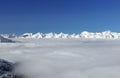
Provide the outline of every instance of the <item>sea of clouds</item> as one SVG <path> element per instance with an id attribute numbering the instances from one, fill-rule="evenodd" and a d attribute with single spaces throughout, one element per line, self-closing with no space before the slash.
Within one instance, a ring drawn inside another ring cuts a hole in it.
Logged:
<path id="1" fill-rule="evenodd" d="M 28 78 L 120 78 L 120 41 L 118 40 L 90 40 L 70 39 L 17 39 L 18 43 L 0 43 L 0 58 L 16 63 L 16 62 L 19 64 L 15 71 L 18 73 L 23 74 Z"/>

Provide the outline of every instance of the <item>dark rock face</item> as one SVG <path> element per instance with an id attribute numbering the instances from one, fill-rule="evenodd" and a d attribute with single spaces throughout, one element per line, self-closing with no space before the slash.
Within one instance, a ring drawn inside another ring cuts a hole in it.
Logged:
<path id="1" fill-rule="evenodd" d="M 3 71 L 12 71 L 13 68 L 13 64 L 10 62 L 6 61 L 2 59 L 0 59 L 0 70 Z"/>
<path id="2" fill-rule="evenodd" d="M 5 60 L 1 59 L 0 60 L 0 78 L 23 78 L 23 76 L 21 75 L 16 74 L 14 71 L 15 67 L 16 69 L 16 64 L 14 64 Z"/>
<path id="3" fill-rule="evenodd" d="M 14 67 L 14 64 L 10 62 L 6 61 L 2 59 L 0 59 L 0 78 L 13 78 L 14 75 L 12 71 L 13 71 Z"/>

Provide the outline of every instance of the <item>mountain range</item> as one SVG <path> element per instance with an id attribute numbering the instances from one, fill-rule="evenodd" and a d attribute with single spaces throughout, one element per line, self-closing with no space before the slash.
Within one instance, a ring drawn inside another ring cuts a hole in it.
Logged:
<path id="1" fill-rule="evenodd" d="M 44 33 L 46 34 L 42 33 L 38 32 L 39 33 L 25 33 L 20 35 L 12 34 L 2 34 L 0 35 L 6 38 L 38 38 L 36 39 L 45 38 L 62 38 L 67 39 L 76 38 L 91 39 L 120 39 L 120 33 L 114 32 L 112 32 L 108 30 L 109 31 L 99 32 L 92 32 L 84 31 L 78 34 L 72 33 L 74 34 L 68 34 L 62 33 L 56 34 L 58 33 Z"/>

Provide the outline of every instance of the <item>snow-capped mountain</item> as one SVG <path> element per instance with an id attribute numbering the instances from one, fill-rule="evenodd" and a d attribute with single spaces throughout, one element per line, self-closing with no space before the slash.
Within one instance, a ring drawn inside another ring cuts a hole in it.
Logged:
<path id="1" fill-rule="evenodd" d="M 39 32 L 34 34 L 35 33 L 25 33 L 21 35 L 9 34 L 2 34 L 3 37 L 8 38 L 38 38 L 36 39 L 45 38 L 62 38 L 66 39 L 70 38 L 68 39 L 72 38 L 76 38 L 91 39 L 120 39 L 120 33 L 108 31 L 101 32 L 97 32 L 93 33 L 93 32 L 84 31 L 79 34 L 74 34 L 76 33 L 71 34 L 67 34 L 60 32 L 62 33 L 46 33 L 44 34 Z"/>
<path id="2" fill-rule="evenodd" d="M 0 35 L 0 42 L 15 42 L 11 40 L 3 37 L 3 36 Z"/>
<path id="3" fill-rule="evenodd" d="M 18 36 L 15 34 L 0 34 L 2 36 L 6 38 L 16 38 Z"/>
<path id="4" fill-rule="evenodd" d="M 71 38 L 81 38 L 94 39 L 120 39 L 120 33 L 108 31 L 100 32 L 96 32 L 96 33 L 84 31 L 79 34 L 74 34 L 76 33 L 71 34 L 59 33 L 60 34 L 54 33 L 49 33 L 45 34 L 41 33 L 34 33 L 36 34 L 30 33 L 26 33 L 21 36 L 23 38 L 66 38 L 64 39 Z"/>
<path id="5" fill-rule="evenodd" d="M 81 35 L 81 38 L 85 38 L 96 39 L 120 39 L 120 33 L 108 31 L 100 32 L 102 33 L 96 32 L 96 33 L 84 31 L 85 32 L 83 32 L 79 35 Z"/>

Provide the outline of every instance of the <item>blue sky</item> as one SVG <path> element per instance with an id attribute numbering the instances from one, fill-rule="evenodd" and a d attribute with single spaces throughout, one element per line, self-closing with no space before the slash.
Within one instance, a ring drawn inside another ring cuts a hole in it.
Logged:
<path id="1" fill-rule="evenodd" d="M 87 31 L 100 32 L 108 29 L 112 31 L 120 32 L 120 1 L 118 0 L 0 0 L 0 33 L 15 33 L 34 32 L 32 33 L 39 32 L 47 33 L 49 32 L 53 32 L 60 33 L 58 32 L 71 33 L 78 33 L 82 31 Z"/>

